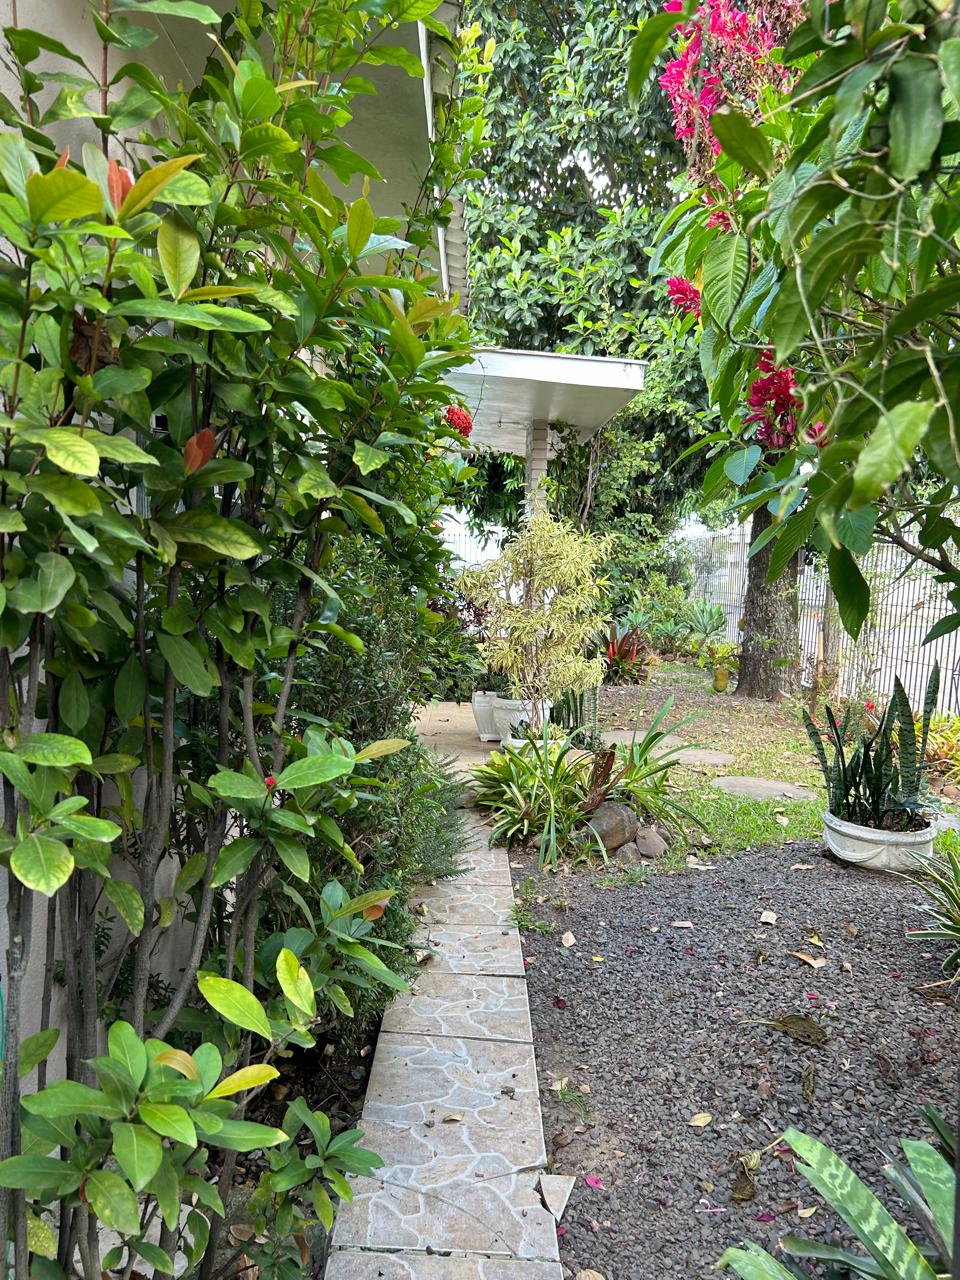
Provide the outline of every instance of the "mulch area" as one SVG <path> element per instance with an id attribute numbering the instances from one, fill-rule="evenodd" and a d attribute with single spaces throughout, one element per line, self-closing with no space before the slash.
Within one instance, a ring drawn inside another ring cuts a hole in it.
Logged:
<path id="1" fill-rule="evenodd" d="M 569 875 L 539 876 L 532 858 L 514 857 L 515 879 L 531 878 L 535 917 L 555 926 L 554 932 L 523 934 L 548 1152 L 553 1150 L 555 1172 L 578 1175 L 561 1230 L 561 1257 L 571 1273 L 593 1267 L 607 1280 L 693 1280 L 720 1275 L 713 1265 L 726 1247 L 749 1237 L 769 1248 L 786 1232 L 836 1240 L 842 1225 L 799 1174 L 779 1136 L 790 1125 L 828 1143 L 878 1192 L 888 1186 L 879 1173 L 880 1149 L 893 1150 L 900 1136 L 928 1137 L 919 1108 L 933 1102 L 954 1122 L 960 1020 L 944 986 L 915 990 L 939 980 L 941 956 L 903 935 L 920 923 L 919 894 L 902 880 L 840 866 L 824 856 L 819 844 L 799 843 L 748 853 L 676 876 L 654 875 L 640 887 L 603 889 L 596 869 L 581 868 Z M 830 1037 L 822 1047 L 799 1042 L 777 1027 L 747 1020 L 777 1020 L 789 1015 L 811 1017 Z M 739 1153 L 764 1149 L 753 1199 L 734 1199 Z M 827 963 L 815 968 L 790 953 L 797 951 Z M 563 1097 L 550 1086 L 563 1080 Z"/>

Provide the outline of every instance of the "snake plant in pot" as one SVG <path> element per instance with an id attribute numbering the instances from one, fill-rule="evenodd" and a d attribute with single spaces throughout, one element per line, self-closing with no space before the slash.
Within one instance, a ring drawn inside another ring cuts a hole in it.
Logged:
<path id="1" fill-rule="evenodd" d="M 804 723 L 824 775 L 828 796 L 828 809 L 824 816 L 824 838 L 829 849 L 840 859 L 876 870 L 903 871 L 916 867 L 916 859 L 932 853 L 934 830 L 927 815 L 934 805 L 927 791 L 925 769 L 926 742 L 939 688 L 940 668 L 936 664 L 930 674 L 918 725 L 900 678 L 895 679 L 893 696 L 876 724 L 867 730 L 859 729 L 851 743 L 852 707 L 848 707 L 840 723 L 829 705 L 825 710 L 829 730 L 824 735 L 805 710 Z M 827 745 L 833 748 L 833 762 L 827 759 Z"/>

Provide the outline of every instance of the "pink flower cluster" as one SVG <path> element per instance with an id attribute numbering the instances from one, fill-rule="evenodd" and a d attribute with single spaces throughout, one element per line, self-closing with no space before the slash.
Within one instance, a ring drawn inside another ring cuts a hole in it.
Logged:
<path id="1" fill-rule="evenodd" d="M 794 371 L 789 367 L 777 369 L 772 354 L 768 351 L 761 356 L 757 364 L 759 374 L 750 387 L 747 403 L 755 411 L 744 419 L 745 424 L 757 422 L 756 439 L 769 450 L 782 451 L 791 447 L 797 439 L 797 417 L 803 403 L 798 393 Z M 816 421 L 799 436 L 802 443 L 815 444 L 821 449 L 827 442 L 825 422 Z"/>
<path id="2" fill-rule="evenodd" d="M 699 317 L 700 313 L 700 290 L 690 281 L 682 277 L 670 277 L 667 283 L 667 291 L 670 302 L 675 307 L 685 312 L 694 314 Z"/>
<path id="3" fill-rule="evenodd" d="M 710 127 L 710 116 L 728 102 L 755 112 L 758 97 L 767 84 L 786 85 L 788 74 L 782 66 L 771 63 L 769 55 L 803 17 L 803 0 L 761 0 L 748 11 L 737 7 L 729 0 L 705 0 L 695 17 L 678 27 L 678 50 L 660 76 L 660 83 L 667 94 L 674 114 L 675 136 L 683 142 L 691 177 L 703 179 L 721 148 Z M 663 7 L 668 12 L 680 12 L 683 0 L 667 0 Z"/>

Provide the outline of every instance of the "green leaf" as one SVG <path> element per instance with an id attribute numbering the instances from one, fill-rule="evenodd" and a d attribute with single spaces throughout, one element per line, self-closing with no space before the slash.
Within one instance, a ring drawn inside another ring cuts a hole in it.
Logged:
<path id="1" fill-rule="evenodd" d="M 746 237 L 736 233 L 725 233 L 717 236 L 708 247 L 703 259 L 703 278 L 702 297 L 712 317 L 721 328 L 726 325 L 733 313 L 744 291 L 749 273 L 750 257 Z"/>
<path id="2" fill-rule="evenodd" d="M 111 1025 L 108 1032 L 108 1048 L 110 1056 L 125 1066 L 136 1088 L 140 1087 L 147 1071 L 148 1061 L 146 1049 L 132 1026 L 123 1020 L 118 1020 Z"/>
<path id="3" fill-rule="evenodd" d="M 954 1211 L 956 1188 L 956 1173 L 940 1153 L 928 1143 L 901 1139 L 901 1145 L 916 1178 L 919 1182 L 945 1248 L 949 1250 L 954 1239 Z"/>
<path id="4" fill-rule="evenodd" d="M 118 1108 L 101 1092 L 79 1082 L 64 1080 L 53 1084 L 35 1094 L 26 1096 L 22 1100 L 23 1108 L 34 1115 L 54 1119 L 84 1116 L 97 1116 L 109 1119 L 119 1118 Z"/>
<path id="5" fill-rule="evenodd" d="M 346 230 L 347 244 L 352 258 L 356 259 L 365 247 L 373 232 L 375 224 L 375 219 L 371 207 L 365 198 L 359 197 L 351 206 L 349 211 Z"/>
<path id="6" fill-rule="evenodd" d="M 255 1064 L 241 1068 L 224 1079 L 206 1094 L 204 1100 L 232 1096 L 239 1092 L 254 1088 L 278 1078 L 280 1073 L 276 1068 L 268 1064 Z"/>
<path id="7" fill-rule="evenodd" d="M 931 401 L 904 402 L 883 414 L 858 456 L 853 475 L 852 505 L 861 506 L 879 497 L 910 465 L 914 451 L 926 432 L 934 407 Z"/>
<path id="8" fill-rule="evenodd" d="M 138 658 L 131 654 L 120 669 L 114 684 L 113 693 L 114 707 L 120 719 L 126 722 L 143 715 L 146 680 Z"/>
<path id="9" fill-rule="evenodd" d="M 221 770 L 207 781 L 208 788 L 221 797 L 231 799 L 241 799 L 264 800 L 268 794 L 267 789 L 262 781 L 231 770 Z"/>
<path id="10" fill-rule="evenodd" d="M 310 874 L 310 861 L 309 856 L 300 842 L 291 837 L 273 833 L 270 838 L 273 845 L 282 862 L 293 875 L 305 882 L 309 880 Z"/>
<path id="11" fill-rule="evenodd" d="M 78 670 L 72 669 L 60 686 L 59 703 L 60 715 L 67 727 L 76 732 L 82 730 L 89 718 L 90 702 L 83 679 Z"/>
<path id="12" fill-rule="evenodd" d="M 139 892 L 127 882 L 111 878 L 104 885 L 104 894 L 116 908 L 133 936 L 138 936 L 142 933 L 144 925 L 144 904 Z"/>
<path id="13" fill-rule="evenodd" d="M 365 762 L 394 754 L 413 745 L 409 738 L 389 738 L 378 740 L 368 744 L 354 755 L 355 763 Z"/>
<path id="14" fill-rule="evenodd" d="M 132 1249 L 158 1272 L 173 1275 L 175 1271 L 174 1263 L 167 1253 L 157 1245 L 141 1239 L 130 1243 Z"/>
<path id="15" fill-rule="evenodd" d="M 130 1187 L 119 1175 L 105 1170 L 97 1170 L 88 1176 L 85 1185 L 86 1200 L 96 1216 L 103 1224 L 124 1236 L 135 1236 L 140 1234 L 140 1217 L 137 1199 Z"/>
<path id="16" fill-rule="evenodd" d="M 31 1072 L 41 1062 L 45 1060 L 58 1042 L 60 1033 L 59 1028 L 49 1028 L 29 1036 L 22 1041 L 19 1047 L 19 1078 L 23 1078 Z"/>
<path id="17" fill-rule="evenodd" d="M 938 51 L 942 76 L 948 92 L 952 100 L 955 111 L 960 112 L 960 38 L 952 37 L 941 42 Z"/>
<path id="18" fill-rule="evenodd" d="M 801 1173 L 843 1219 L 882 1269 L 888 1280 L 936 1280 L 936 1274 L 913 1243 L 880 1202 L 846 1164 L 823 1144 L 793 1129 L 788 1129 L 784 1135 L 787 1142 L 806 1163 L 798 1167 Z"/>
<path id="19" fill-rule="evenodd" d="M 939 143 L 943 125 L 941 80 L 936 60 L 920 53 L 907 52 L 895 62 L 889 76 L 890 99 L 889 122 L 889 165 L 894 176 L 905 181 L 912 181 L 929 168 Z"/>
<path id="20" fill-rule="evenodd" d="M 878 516 L 876 507 L 866 506 L 853 510 L 843 510 L 836 521 L 836 530 L 842 544 L 856 555 L 867 555 L 872 544 L 874 530 Z"/>
<path id="21" fill-rule="evenodd" d="M 100 502 L 94 490 L 85 482 L 68 475 L 44 473 L 26 478 L 28 491 L 39 493 L 57 509 L 68 516 L 81 517 L 93 514 L 99 514 L 102 509 Z"/>
<path id="22" fill-rule="evenodd" d="M 256 1033 L 268 1041 L 272 1041 L 272 1031 L 262 1004 L 253 993 L 235 981 L 214 975 L 208 975 L 199 979 L 198 986 L 202 995 L 214 1010 L 233 1024 Z"/>
<path id="23" fill-rule="evenodd" d="M 696 11 L 698 5 L 687 3 L 680 12 L 659 13 L 648 19 L 642 24 L 631 46 L 628 73 L 628 91 L 630 100 L 635 103 L 643 92 L 648 75 L 658 57 L 664 50 L 677 27 Z"/>
<path id="24" fill-rule="evenodd" d="M 311 1018 L 316 1017 L 316 1005 L 314 987 L 307 971 L 300 963 L 296 955 L 288 948 L 282 948 L 276 962 L 276 976 L 283 992 L 291 1004 Z"/>
<path id="25" fill-rule="evenodd" d="M 63 843 L 47 836 L 33 834 L 28 836 L 15 848 L 10 856 L 10 869 L 19 881 L 29 888 L 51 897 L 70 879 L 74 866 L 74 856 Z"/>
<path id="26" fill-rule="evenodd" d="M 758 445 L 749 445 L 726 458 L 723 463 L 723 471 L 733 484 L 742 487 L 753 473 L 762 456 L 762 448 Z"/>
<path id="27" fill-rule="evenodd" d="M 15 750 L 18 757 L 28 763 L 56 767 L 68 767 L 76 765 L 88 765 L 92 763 L 92 757 L 89 750 L 83 742 L 76 738 L 54 733 L 36 733 L 29 736 L 16 746 Z"/>
<path id="28" fill-rule="evenodd" d="M 852 555 L 845 547 L 839 548 L 830 548 L 828 559 L 828 571 L 831 588 L 836 598 L 842 625 L 855 641 L 869 612 L 870 598 L 870 589 Z"/>
<path id="29" fill-rule="evenodd" d="M 204 697 L 209 695 L 213 688 L 213 679 L 206 667 L 201 656 L 191 643 L 182 637 L 158 633 L 156 637 L 158 646 L 164 658 L 172 670 L 177 681 L 199 696 Z"/>
<path id="30" fill-rule="evenodd" d="M 157 237 L 157 250 L 166 283 L 175 300 L 188 288 L 197 270 L 200 259 L 200 245 L 196 233 L 177 215 L 168 215 L 161 222 Z"/>
<path id="31" fill-rule="evenodd" d="M 35 559 L 36 577 L 20 579 L 7 593 L 7 603 L 17 612 L 29 614 L 38 613 L 49 615 L 55 612 L 74 583 L 77 574 L 67 556 L 42 551 Z"/>
<path id="32" fill-rule="evenodd" d="M 317 786 L 338 777 L 350 774 L 353 770 L 354 759 L 336 752 L 331 751 L 306 757 L 287 766 L 276 779 L 276 787 L 287 790 Z"/>
<path id="33" fill-rule="evenodd" d="M 211 886 L 217 888 L 246 871 L 261 845 L 261 841 L 251 837 L 241 837 L 224 846 L 217 858 L 211 879 Z"/>
<path id="34" fill-rule="evenodd" d="M 261 122 L 244 129 L 240 141 L 240 157 L 247 161 L 259 155 L 276 157 L 298 151 L 298 143 L 293 137 L 277 124 L 270 122 Z"/>
<path id="35" fill-rule="evenodd" d="M 137 1124 L 116 1122 L 112 1125 L 113 1153 L 123 1171 L 136 1191 L 142 1191 L 158 1171 L 163 1158 L 162 1142 L 155 1132 L 143 1125 Z"/>
<path id="36" fill-rule="evenodd" d="M 312 1198 L 315 1212 L 328 1235 L 332 1229 L 334 1216 L 333 1206 L 328 1193 L 319 1182 L 315 1182 L 311 1189 Z"/>
<path id="37" fill-rule="evenodd" d="M 99 455 L 93 444 L 78 432 L 64 428 L 36 428 L 18 432 L 21 438 L 40 445 L 44 448 L 48 459 L 61 469 L 75 475 L 96 476 L 99 469 Z"/>
<path id="38" fill-rule="evenodd" d="M 86 438 L 94 444 L 101 457 L 118 461 L 124 464 L 141 468 L 156 465 L 157 460 L 147 453 L 128 437 L 120 434 L 109 435 L 99 431 L 88 431 Z M 100 376 L 98 372 L 95 384 Z"/>
<path id="39" fill-rule="evenodd" d="M 182 513 L 167 522 L 164 527 L 177 542 L 194 543 L 205 546 L 221 555 L 240 560 L 247 559 L 258 554 L 261 548 L 246 526 L 239 522 L 198 510 Z"/>
<path id="40" fill-rule="evenodd" d="M 19 133 L 0 133 L 0 175 L 11 192 L 23 206 L 27 207 L 26 184 L 30 176 L 38 172 L 38 165 L 36 159 Z"/>
<path id="41" fill-rule="evenodd" d="M 71 1165 L 53 1157 L 30 1155 L 17 1155 L 0 1162 L 0 1187 L 20 1189 L 32 1194 L 39 1195 L 58 1191 L 61 1185 L 70 1179 L 75 1173 Z"/>
<path id="42" fill-rule="evenodd" d="M 238 333 L 265 332 L 272 328 L 270 321 L 260 316 L 233 307 L 201 304 L 196 305 L 159 298 L 128 299 L 111 307 L 112 314 L 135 319 L 140 318 L 152 321 L 164 320 L 206 331 L 218 330 Z"/>
<path id="43" fill-rule="evenodd" d="M 767 137 L 741 112 L 730 109 L 722 109 L 711 116 L 710 125 L 723 150 L 744 168 L 762 176 L 770 176 L 774 167 L 774 156 Z"/>
<path id="44" fill-rule="evenodd" d="M 194 154 L 164 161 L 148 170 L 140 176 L 126 196 L 117 212 L 117 222 L 121 224 L 150 206 L 170 181 L 200 157 Z M 136 7 L 140 12 L 151 11 L 149 6 L 158 4 L 162 0 L 139 0 Z"/>
<path id="45" fill-rule="evenodd" d="M 277 1146 L 287 1140 L 287 1136 L 282 1130 L 252 1122 L 224 1119 L 215 1130 L 204 1132 L 204 1139 L 207 1144 L 240 1152 L 245 1152 Z M 202 1116 L 197 1112 L 197 1123 L 203 1133 Z"/>
<path id="46" fill-rule="evenodd" d="M 749 1245 L 747 1250 L 736 1248 L 728 1248 L 717 1262 L 718 1270 L 732 1267 L 743 1280 L 795 1280 L 794 1273 L 787 1271 L 785 1267 L 756 1245 Z"/>
<path id="47" fill-rule="evenodd" d="M 133 11 L 139 13 L 150 13 L 162 16 L 168 16 L 192 20 L 207 25 L 219 25 L 221 16 L 211 7 L 196 0 L 113 0 L 112 9 Z"/>
<path id="48" fill-rule="evenodd" d="M 139 1104 L 139 1115 L 143 1122 L 156 1133 L 182 1143 L 190 1147 L 196 1147 L 197 1143 L 195 1126 L 189 1114 L 182 1106 L 171 1103 L 155 1103 L 144 1101 Z"/>
<path id="49" fill-rule="evenodd" d="M 35 224 L 69 220 L 100 214 L 102 210 L 103 198 L 99 187 L 77 170 L 56 167 L 45 174 L 33 173 L 26 179 L 26 194 L 30 215 Z"/>
<path id="50" fill-rule="evenodd" d="M 354 444 L 353 459 L 362 475 L 366 475 L 382 466 L 389 461 L 390 454 L 359 439 Z"/>

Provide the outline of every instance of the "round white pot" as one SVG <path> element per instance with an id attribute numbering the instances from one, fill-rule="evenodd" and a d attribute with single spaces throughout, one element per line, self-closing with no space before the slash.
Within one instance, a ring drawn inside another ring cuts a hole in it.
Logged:
<path id="1" fill-rule="evenodd" d="M 501 741 L 515 736 L 514 731 L 519 722 L 524 720 L 529 722 L 533 705 L 530 700 L 505 698 L 497 696 L 495 700 L 493 712 L 496 729 L 496 735 Z M 542 704 L 542 720 L 548 720 L 551 703 L 544 700 Z"/>
<path id="2" fill-rule="evenodd" d="M 873 870 L 892 872 L 915 870 L 914 855 L 931 855 L 936 830 L 930 825 L 918 830 L 897 833 L 870 828 L 843 820 L 828 812 L 824 816 L 824 840 L 831 852 L 844 861 Z"/>
<path id="3" fill-rule="evenodd" d="M 498 696 L 495 692 L 483 690 L 472 693 L 471 701 L 480 740 L 484 742 L 496 741 L 499 737 L 494 717 L 494 709 Z"/>

